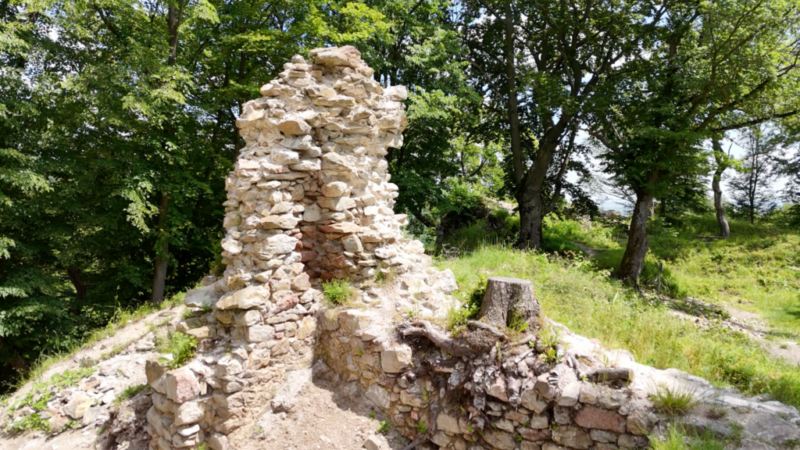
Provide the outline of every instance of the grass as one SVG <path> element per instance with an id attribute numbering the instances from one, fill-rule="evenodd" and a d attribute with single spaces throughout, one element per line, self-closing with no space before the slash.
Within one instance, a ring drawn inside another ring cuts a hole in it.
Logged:
<path id="1" fill-rule="evenodd" d="M 692 391 L 677 389 L 673 389 L 660 384 L 650 396 L 652 402 L 656 410 L 669 416 L 679 416 L 685 414 L 697 405 L 696 395 Z"/>
<path id="2" fill-rule="evenodd" d="M 115 403 L 118 404 L 129 399 L 133 397 L 148 387 L 147 383 L 139 385 L 134 385 L 130 386 L 122 391 L 119 396 L 116 396 Z"/>
<path id="3" fill-rule="evenodd" d="M 389 431 L 390 427 L 389 422 L 388 420 L 381 420 L 377 428 L 377 432 L 382 433 L 380 434 L 385 434 Z"/>
<path id="4" fill-rule="evenodd" d="M 395 267 L 391 267 L 387 269 L 382 268 L 384 267 L 379 266 L 376 270 L 375 281 L 377 286 L 382 287 L 388 286 L 393 283 L 397 276 L 397 271 Z"/>
<path id="5" fill-rule="evenodd" d="M 727 444 L 717 439 L 710 433 L 700 436 L 689 437 L 674 425 L 670 425 L 668 429 L 667 434 L 663 439 L 656 436 L 651 436 L 650 440 L 653 450 L 724 450 Z"/>
<path id="6" fill-rule="evenodd" d="M 352 301 L 355 295 L 355 289 L 351 286 L 347 280 L 332 280 L 322 283 L 323 294 L 326 300 L 334 306 L 343 305 L 347 304 Z"/>
<path id="7" fill-rule="evenodd" d="M 609 271 L 598 270 L 591 261 L 514 250 L 503 246 L 486 246 L 459 258 L 438 260 L 439 268 L 450 268 L 454 273 L 459 286 L 474 287 L 483 276 L 504 276 L 521 278 L 530 280 L 546 315 L 582 335 L 599 339 L 607 348 L 623 348 L 631 351 L 638 361 L 662 369 L 672 367 L 703 377 L 718 385 L 734 386 L 749 394 L 771 393 L 778 400 L 800 407 L 800 372 L 790 364 L 767 355 L 759 345 L 743 335 L 718 327 L 700 329 L 671 316 L 665 307 L 642 300 L 631 290 L 609 276 Z M 471 291 L 457 293 L 464 301 Z"/>
<path id="8" fill-rule="evenodd" d="M 666 293 L 675 298 L 694 297 L 710 303 L 729 304 L 738 309 L 758 314 L 774 329 L 773 337 L 800 339 L 800 269 L 800 232 L 768 225 L 754 226 L 745 221 L 731 220 L 731 238 L 711 240 L 699 239 L 694 235 L 713 235 L 717 233 L 714 217 L 689 216 L 668 226 L 655 220 L 650 228 L 651 247 L 642 276 L 643 284 L 653 287 L 659 261 L 664 261 L 665 267 L 664 285 Z M 615 269 L 622 257 L 623 249 L 611 249 L 598 255 L 597 263 L 600 268 Z"/>
<path id="9" fill-rule="evenodd" d="M 477 317 L 486 290 L 487 278 L 484 276 L 478 278 L 469 294 L 462 295 L 463 305 L 454 305 L 448 310 L 446 318 L 446 328 L 450 331 L 453 336 L 457 336 L 462 331 L 466 329 L 468 321 Z"/>
<path id="10" fill-rule="evenodd" d="M 163 353 L 170 353 L 173 357 L 172 361 L 166 358 L 160 358 L 159 361 L 170 369 L 181 367 L 194 357 L 196 352 L 197 342 L 196 337 L 179 332 L 174 332 L 157 340 L 156 346 L 159 351 Z"/>

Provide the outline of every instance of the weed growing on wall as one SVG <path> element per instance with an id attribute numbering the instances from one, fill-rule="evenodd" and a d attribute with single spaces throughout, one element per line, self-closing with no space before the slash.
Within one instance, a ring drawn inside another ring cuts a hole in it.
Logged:
<path id="1" fill-rule="evenodd" d="M 326 300 L 334 306 L 343 305 L 349 303 L 353 298 L 356 292 L 347 280 L 332 280 L 327 282 L 323 282 L 322 285 L 323 293 Z"/>

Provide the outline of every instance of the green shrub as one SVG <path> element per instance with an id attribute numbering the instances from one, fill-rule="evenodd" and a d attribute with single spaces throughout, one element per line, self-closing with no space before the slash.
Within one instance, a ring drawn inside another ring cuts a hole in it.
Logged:
<path id="1" fill-rule="evenodd" d="M 322 285 L 323 293 L 326 300 L 335 306 L 347 304 L 354 298 L 355 292 L 354 288 L 349 283 L 347 280 L 332 280 L 327 282 L 323 282 Z"/>

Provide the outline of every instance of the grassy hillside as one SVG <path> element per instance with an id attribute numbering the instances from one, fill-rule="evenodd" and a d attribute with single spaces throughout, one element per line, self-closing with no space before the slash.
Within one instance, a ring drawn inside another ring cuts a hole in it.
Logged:
<path id="1" fill-rule="evenodd" d="M 660 368 L 675 367 L 706 378 L 719 385 L 732 385 L 750 394 L 767 393 L 784 402 L 800 407 L 800 370 L 788 363 L 769 356 L 759 344 L 740 334 L 721 328 L 703 330 L 670 315 L 666 307 L 643 299 L 611 277 L 611 272 L 621 258 L 622 247 L 613 240 L 614 231 L 599 225 L 567 221 L 551 224 L 546 231 L 549 247 L 563 246 L 562 256 L 513 250 L 507 245 L 485 243 L 487 239 L 473 239 L 477 244 L 474 250 L 454 259 L 440 259 L 439 266 L 453 270 L 465 297 L 477 287 L 481 276 L 508 276 L 530 279 L 546 314 L 577 333 L 601 340 L 605 346 L 629 349 L 640 362 Z M 734 238 L 707 242 L 693 238 L 692 234 L 712 234 L 703 218 L 684 223 L 680 230 L 660 226 L 654 233 L 652 255 L 648 255 L 648 269 L 644 276 L 650 283 L 655 273 L 657 257 L 667 260 L 666 281 L 669 293 L 675 296 L 692 295 L 710 301 L 736 301 L 738 307 L 763 313 L 778 332 L 793 335 L 800 327 L 798 292 L 800 272 L 790 268 L 800 256 L 800 239 L 796 233 L 765 228 L 747 227 L 737 222 L 732 225 Z M 597 261 L 586 259 L 573 251 L 571 242 L 580 242 L 594 248 L 607 248 L 599 253 Z"/>
<path id="2" fill-rule="evenodd" d="M 656 224 L 652 227 L 651 248 L 647 266 L 643 277 L 646 284 L 653 285 L 656 274 L 656 261 L 665 261 L 664 283 L 667 294 L 677 298 L 690 296 L 714 303 L 728 303 L 739 309 L 758 313 L 775 329 L 774 338 L 800 336 L 800 234 L 793 230 L 768 225 L 756 226 L 737 220 L 731 222 L 731 237 L 727 239 L 701 239 L 697 235 L 714 235 L 717 231 L 714 217 L 690 217 L 671 227 Z M 611 248 L 598 254 L 597 259 L 598 266 L 605 269 L 614 269 L 622 259 L 623 248 Z"/>

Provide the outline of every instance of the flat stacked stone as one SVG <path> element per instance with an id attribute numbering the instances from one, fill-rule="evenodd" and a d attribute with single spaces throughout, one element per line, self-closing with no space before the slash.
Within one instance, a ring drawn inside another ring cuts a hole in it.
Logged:
<path id="1" fill-rule="evenodd" d="M 258 283 L 270 284 L 275 302 L 308 285 L 306 278 L 371 278 L 379 268 L 407 267 L 415 261 L 407 252 L 400 227 L 406 223 L 405 215 L 395 214 L 392 208 L 399 188 L 390 181 L 385 156 L 389 148 L 402 146 L 402 133 L 407 123 L 402 102 L 407 96 L 405 87 L 383 88 L 371 78 L 373 71 L 361 60 L 359 52 L 353 47 L 314 49 L 309 53 L 314 62 L 310 64 L 297 54 L 276 79 L 261 88 L 262 98 L 245 103 L 237 125 L 246 143 L 232 172 L 226 181 L 228 192 L 224 225 L 227 231 L 223 244 L 223 257 L 228 267 L 216 286 L 223 292 Z M 422 247 L 412 245 L 410 255 L 420 255 Z M 285 269 L 299 263 L 303 264 L 291 274 Z"/>
<path id="2" fill-rule="evenodd" d="M 203 443 L 216 450 L 228 449 L 227 435 L 246 423 L 249 405 L 269 403 L 269 392 L 282 383 L 288 369 L 310 366 L 313 359 L 317 312 L 322 295 L 315 287 L 320 280 L 343 279 L 354 281 L 374 278 L 379 270 L 403 272 L 412 267 L 428 267 L 422 243 L 404 239 L 401 229 L 407 217 L 392 211 L 398 188 L 390 182 L 385 156 L 390 148 L 399 148 L 407 121 L 404 114 L 405 87 L 384 88 L 371 78 L 373 70 L 364 63 L 355 47 L 312 49 L 309 63 L 300 54 L 293 57 L 276 79 L 261 87 L 262 98 L 245 103 L 236 124 L 246 144 L 227 179 L 222 257 L 226 268 L 222 277 L 208 277 L 203 288 L 187 293 L 186 304 L 195 308 L 195 317 L 182 322 L 181 328 L 198 339 L 199 356 L 184 367 L 168 371 L 161 362 L 148 361 L 148 382 L 154 390 L 154 405 L 147 414 L 152 449 L 195 448 Z"/>

